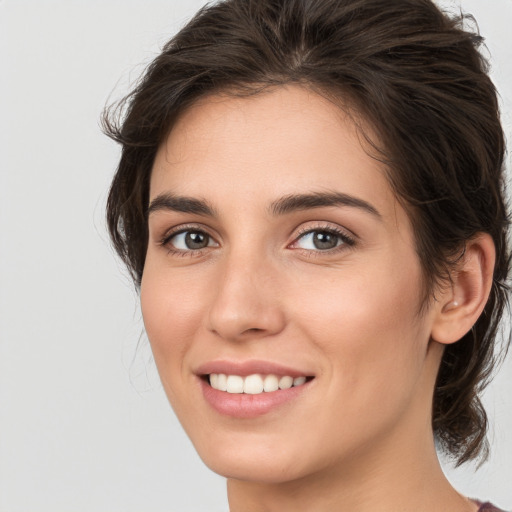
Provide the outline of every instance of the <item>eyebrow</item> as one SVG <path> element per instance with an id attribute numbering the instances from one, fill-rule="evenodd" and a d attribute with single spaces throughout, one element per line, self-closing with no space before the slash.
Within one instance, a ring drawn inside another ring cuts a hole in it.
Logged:
<path id="1" fill-rule="evenodd" d="M 155 212 L 165 210 L 169 210 L 184 213 L 198 214 L 204 216 L 216 217 L 217 215 L 215 210 L 207 201 L 190 197 L 173 195 L 168 193 L 163 193 L 154 198 L 151 202 L 147 210 L 147 216 Z"/>
<path id="2" fill-rule="evenodd" d="M 381 215 L 376 208 L 369 203 L 359 198 L 347 194 L 336 192 L 316 192 L 305 194 L 293 194 L 282 197 L 272 203 L 269 208 L 270 213 L 275 216 L 281 216 L 292 212 L 317 208 L 335 206 L 344 206 L 358 208 L 380 219 Z M 183 196 L 178 196 L 168 193 L 164 193 L 159 195 L 151 201 L 147 211 L 147 215 L 158 211 L 167 210 L 204 216 L 217 217 L 217 211 L 206 200 Z"/>
<path id="3" fill-rule="evenodd" d="M 334 206 L 344 206 L 358 208 L 381 219 L 381 215 L 376 208 L 369 203 L 359 198 L 347 194 L 336 192 L 316 192 L 305 194 L 292 194 L 281 198 L 271 204 L 270 210 L 273 215 L 283 215 L 295 211 Z"/>

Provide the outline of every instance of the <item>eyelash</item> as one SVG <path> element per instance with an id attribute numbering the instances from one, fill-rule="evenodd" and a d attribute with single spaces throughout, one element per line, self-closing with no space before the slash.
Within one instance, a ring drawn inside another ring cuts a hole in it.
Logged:
<path id="1" fill-rule="evenodd" d="M 345 231 L 330 225 L 322 225 L 324 226 L 309 227 L 301 229 L 290 246 L 295 244 L 302 238 L 311 233 L 326 233 L 338 237 L 341 241 L 341 243 L 335 247 L 330 249 L 322 250 L 303 249 L 302 251 L 310 257 L 314 257 L 326 255 L 332 255 L 351 247 L 355 246 L 356 242 L 356 239 Z M 300 248 L 295 250 L 301 250 Z"/>
<path id="2" fill-rule="evenodd" d="M 206 235 L 210 239 L 214 238 L 204 229 L 196 225 L 185 225 L 175 229 L 170 232 L 167 232 L 159 243 L 159 245 L 167 249 L 168 254 L 171 255 L 181 257 L 200 257 L 208 247 L 201 249 L 195 249 L 183 250 L 174 248 L 170 242 L 177 235 L 189 232 L 200 233 Z"/>
<path id="3" fill-rule="evenodd" d="M 340 244 L 333 248 L 324 250 L 300 249 L 301 248 L 294 249 L 301 251 L 309 257 L 316 257 L 329 254 L 330 255 L 334 254 L 356 245 L 356 238 L 341 229 L 328 225 L 312 227 L 301 229 L 291 244 L 286 247 L 290 247 L 297 243 L 302 238 L 311 233 L 325 233 L 336 236 L 341 240 Z M 167 249 L 168 254 L 181 257 L 200 257 L 208 247 L 200 249 L 191 249 L 187 250 L 172 248 L 171 240 L 178 235 L 189 232 L 201 233 L 213 241 L 213 237 L 204 229 L 195 225 L 182 226 L 176 229 L 166 233 L 164 237 L 160 240 L 159 245 Z"/>

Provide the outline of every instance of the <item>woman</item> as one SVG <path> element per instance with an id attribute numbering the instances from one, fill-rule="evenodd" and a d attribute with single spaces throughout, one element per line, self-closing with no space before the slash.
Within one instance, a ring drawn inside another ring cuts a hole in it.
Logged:
<path id="1" fill-rule="evenodd" d="M 113 242 L 140 289 L 144 323 L 167 397 L 202 459 L 213 470 L 227 477 L 230 511 L 485 511 L 497 509 L 460 495 L 443 476 L 436 454 L 435 442 L 460 463 L 486 456 L 486 415 L 478 397 L 489 378 L 506 301 L 509 254 L 506 242 L 508 221 L 502 193 L 504 145 L 495 92 L 477 48 L 482 38 L 461 28 L 461 21 L 448 19 L 428 0 L 228 0 L 206 7 L 165 46 L 121 108 L 122 121 L 115 122 L 116 112 L 107 113 L 105 131 L 124 147 L 110 193 L 107 216 Z"/>

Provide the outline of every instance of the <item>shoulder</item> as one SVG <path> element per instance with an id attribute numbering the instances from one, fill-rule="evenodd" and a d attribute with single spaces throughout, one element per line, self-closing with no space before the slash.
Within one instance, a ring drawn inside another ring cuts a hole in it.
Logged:
<path id="1" fill-rule="evenodd" d="M 477 502 L 480 506 L 480 507 L 477 512 L 506 512 L 500 509 L 499 509 L 490 503 L 488 502 L 480 503 L 482 502 Z"/>

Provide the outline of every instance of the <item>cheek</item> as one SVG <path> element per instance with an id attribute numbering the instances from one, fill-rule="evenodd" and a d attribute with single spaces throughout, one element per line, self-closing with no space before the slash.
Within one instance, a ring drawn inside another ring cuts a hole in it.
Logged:
<path id="1" fill-rule="evenodd" d="M 419 265 L 387 265 L 387 272 L 374 272 L 369 264 L 364 271 L 343 272 L 322 282 L 303 287 L 308 293 L 301 292 L 302 301 L 296 300 L 297 309 L 293 317 L 301 319 L 301 329 L 328 360 L 332 393 L 343 394 L 345 403 L 366 404 L 378 407 L 389 407 L 393 401 L 397 405 L 413 387 L 420 374 L 428 340 L 428 324 L 418 315 L 421 277 Z"/>
<path id="2" fill-rule="evenodd" d="M 171 379 L 182 373 L 182 363 L 197 331 L 204 319 L 202 298 L 205 292 L 202 279 L 191 279 L 179 273 L 166 272 L 153 266 L 151 261 L 147 261 L 141 285 L 141 307 L 145 327 L 162 380 Z"/>
<path id="3" fill-rule="evenodd" d="M 204 319 L 203 309 L 205 292 L 204 279 L 192 279 L 179 272 L 171 272 L 162 267 L 152 266 L 151 260 L 146 263 L 141 286 L 141 307 L 146 331 L 163 388 L 174 411 L 188 432 L 187 425 L 194 424 L 196 419 L 202 415 L 195 395 L 197 385 L 187 366 L 187 362 L 193 349 L 195 339 Z"/>
<path id="4" fill-rule="evenodd" d="M 344 339 L 351 344 L 358 346 L 365 340 L 379 346 L 378 340 L 396 336 L 401 331 L 405 333 L 418 326 L 418 312 L 420 304 L 421 277 L 419 265 L 413 264 L 393 265 L 381 260 L 379 265 L 355 265 L 322 274 L 318 273 L 301 279 L 300 285 L 292 292 L 292 296 L 302 297 L 293 302 L 297 308 L 294 318 L 303 318 L 305 326 L 309 324 L 313 327 L 311 334 L 314 338 L 314 332 L 325 338 L 329 348 L 334 350 L 338 347 L 337 338 Z M 394 344 L 404 339 L 402 335 Z"/>

